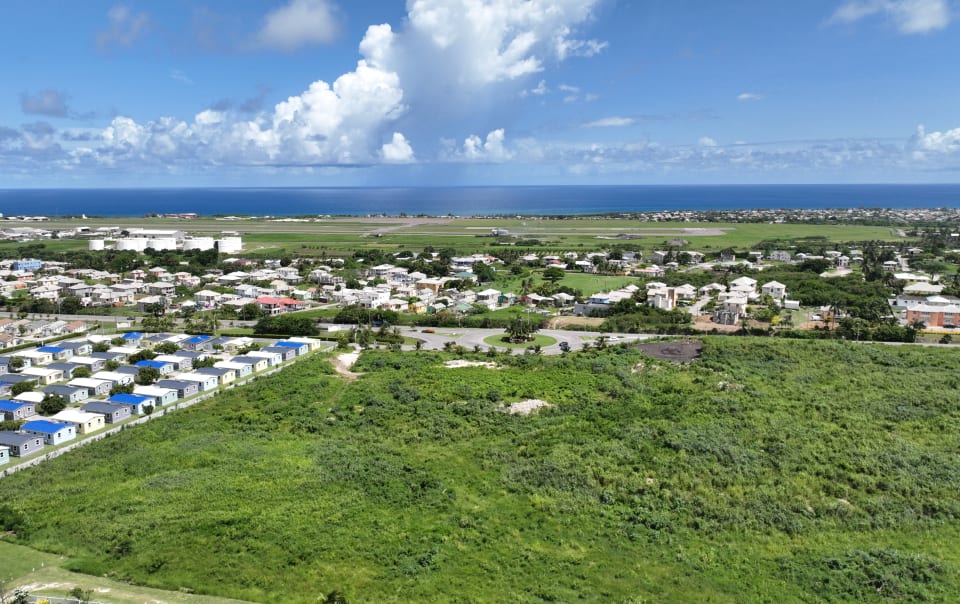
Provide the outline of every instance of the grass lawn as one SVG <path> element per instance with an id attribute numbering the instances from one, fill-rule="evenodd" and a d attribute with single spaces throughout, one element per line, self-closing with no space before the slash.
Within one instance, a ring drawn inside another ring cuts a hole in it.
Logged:
<path id="1" fill-rule="evenodd" d="M 555 344 L 557 340 L 555 338 L 541 334 L 534 334 L 532 341 L 520 343 L 513 343 L 502 340 L 506 335 L 498 334 L 484 338 L 484 342 L 489 345 L 501 348 L 511 348 L 509 349 L 526 348 L 532 346 L 539 346 L 543 347 Z"/>

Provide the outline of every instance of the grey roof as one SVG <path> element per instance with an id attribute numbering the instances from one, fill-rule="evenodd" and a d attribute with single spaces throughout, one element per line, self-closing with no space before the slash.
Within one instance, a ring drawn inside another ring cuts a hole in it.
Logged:
<path id="1" fill-rule="evenodd" d="M 110 361 L 108 360 L 113 360 L 120 361 L 124 359 L 125 355 L 120 353 L 100 352 L 93 352 L 89 355 L 91 358 L 95 358 Z"/>
<path id="2" fill-rule="evenodd" d="M 114 370 L 115 372 L 133 375 L 138 375 L 142 368 L 134 366 L 129 365 L 125 365 L 119 367 Z"/>
<path id="3" fill-rule="evenodd" d="M 209 375 L 214 375 L 221 376 L 234 371 L 233 369 L 222 368 L 212 367 L 205 367 L 203 368 L 199 368 L 194 371 L 194 373 Z"/>
<path id="4" fill-rule="evenodd" d="M 176 352 L 176 356 L 185 357 L 190 358 L 194 360 L 206 358 L 209 354 L 205 352 L 197 351 L 180 350 Z"/>
<path id="5" fill-rule="evenodd" d="M 86 367 L 80 364 L 67 362 L 59 362 L 57 363 L 52 363 L 45 366 L 45 368 L 49 369 L 53 369 L 60 370 L 66 372 L 71 372 L 77 368 Z"/>
<path id="6" fill-rule="evenodd" d="M 86 391 L 86 388 L 73 387 L 64 385 L 52 385 L 44 388 L 42 392 L 46 393 L 59 394 L 57 395 L 67 394 L 68 395 L 78 391 Z"/>
<path id="7" fill-rule="evenodd" d="M 26 443 L 37 441 L 38 436 L 11 431 L 0 431 L 0 445 L 9 446 L 21 446 Z"/>
<path id="8" fill-rule="evenodd" d="M 57 346 L 61 348 L 69 349 L 73 350 L 84 347 L 91 347 L 92 345 L 87 342 L 58 342 Z"/>
<path id="9" fill-rule="evenodd" d="M 129 405 L 113 402 L 103 402 L 99 401 L 85 404 L 80 408 L 84 411 L 96 413 L 111 414 L 119 410 L 125 409 L 129 409 Z"/>
<path id="10" fill-rule="evenodd" d="M 191 386 L 195 386 L 197 382 L 191 382 L 169 379 L 167 380 L 159 380 L 155 385 L 162 388 L 180 389 Z"/>
<path id="11" fill-rule="evenodd" d="M 266 352 L 279 353 L 285 356 L 290 354 L 291 352 L 295 354 L 297 349 L 292 347 L 274 346 L 266 346 L 258 350 L 261 352 Z"/>

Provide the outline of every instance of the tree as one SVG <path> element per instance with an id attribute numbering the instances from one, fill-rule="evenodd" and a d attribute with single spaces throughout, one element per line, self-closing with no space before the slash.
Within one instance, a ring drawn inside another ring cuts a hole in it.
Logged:
<path id="1" fill-rule="evenodd" d="M 19 356 L 12 356 L 9 362 L 9 368 L 16 370 L 24 368 L 25 363 L 24 359 Z"/>
<path id="2" fill-rule="evenodd" d="M 134 380 L 137 385 L 149 385 L 154 383 L 161 378 L 160 372 L 157 368 L 151 367 L 141 367 Z"/>
<path id="3" fill-rule="evenodd" d="M 242 320 L 255 320 L 260 319 L 263 315 L 263 310 L 258 304 L 251 302 L 242 306 L 239 313 L 239 318 Z"/>
<path id="4" fill-rule="evenodd" d="M 115 360 L 108 360 L 104 365 L 104 370 L 109 371 L 114 371 L 120 367 L 120 363 Z"/>
<path id="5" fill-rule="evenodd" d="M 66 296 L 59 302 L 59 311 L 65 314 L 76 314 L 82 307 L 81 300 L 76 296 Z"/>
<path id="6" fill-rule="evenodd" d="M 132 394 L 134 389 L 134 383 L 129 383 L 127 384 L 114 384 L 109 393 L 111 397 L 112 396 L 118 394 Z"/>
<path id="7" fill-rule="evenodd" d="M 480 284 L 491 282 L 496 279 L 496 272 L 493 267 L 483 262 L 475 262 L 472 267 L 473 273 Z"/>
<path id="8" fill-rule="evenodd" d="M 128 364 L 133 365 L 141 361 L 146 360 L 151 360 L 158 355 L 154 352 L 149 350 L 143 350 L 129 356 L 127 360 Z"/>
<path id="9" fill-rule="evenodd" d="M 28 381 L 14 383 L 10 391 L 12 396 L 16 396 L 25 392 L 32 391 L 35 383 Z"/>
<path id="10" fill-rule="evenodd" d="M 153 347 L 153 351 L 159 354 L 175 354 L 179 350 L 179 346 L 172 342 L 163 342 Z"/>
<path id="11" fill-rule="evenodd" d="M 37 410 L 43 415 L 50 416 L 62 411 L 67 405 L 67 401 L 61 396 L 54 394 L 47 394 L 38 406 Z"/>
<path id="12" fill-rule="evenodd" d="M 99 342 L 94 344 L 92 348 L 93 352 L 107 352 L 111 346 L 105 342 Z"/>
<path id="13" fill-rule="evenodd" d="M 86 366 L 82 366 L 77 368 L 73 371 L 72 378 L 89 378 L 92 374 L 90 369 Z"/>
<path id="14" fill-rule="evenodd" d="M 507 334 L 511 342 L 525 342 L 533 339 L 532 334 L 538 329 L 530 321 L 526 320 L 521 316 L 517 314 L 509 323 L 506 329 Z"/>
<path id="15" fill-rule="evenodd" d="M 565 272 L 560 268 L 555 266 L 551 266 L 544 270 L 543 275 L 543 279 L 550 282 L 550 283 L 555 284 L 564 278 Z"/>
<path id="16" fill-rule="evenodd" d="M 113 346 L 123 346 L 126 344 L 126 340 L 121 336 L 118 336 L 113 338 L 110 342 Z"/>

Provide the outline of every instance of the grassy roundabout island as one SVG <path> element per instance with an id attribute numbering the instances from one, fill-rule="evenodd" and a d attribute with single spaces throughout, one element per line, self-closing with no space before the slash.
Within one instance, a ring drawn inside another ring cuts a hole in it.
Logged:
<path id="1" fill-rule="evenodd" d="M 492 346 L 507 348 L 524 348 L 532 346 L 537 346 L 546 347 L 554 344 L 558 341 L 552 337 L 540 334 L 535 334 L 527 341 L 514 343 L 509 341 L 507 334 L 495 334 L 484 339 L 485 344 Z"/>

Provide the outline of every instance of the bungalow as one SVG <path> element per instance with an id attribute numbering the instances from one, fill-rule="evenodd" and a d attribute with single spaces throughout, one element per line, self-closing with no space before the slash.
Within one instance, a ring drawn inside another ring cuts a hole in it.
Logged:
<path id="1" fill-rule="evenodd" d="M 114 385 L 122 386 L 134 383 L 134 376 L 128 373 L 112 371 L 103 371 L 95 373 L 91 376 L 93 379 L 109 381 Z"/>
<path id="2" fill-rule="evenodd" d="M 46 445 L 58 445 L 76 438 L 76 429 L 74 424 L 53 422 L 48 420 L 33 420 L 25 423 L 21 428 L 22 432 L 35 436 L 41 437 Z"/>
<path id="3" fill-rule="evenodd" d="M 176 352 L 176 356 L 191 359 L 193 367 L 199 363 L 199 362 L 204 360 L 208 357 L 209 353 L 206 351 L 180 350 Z"/>
<path id="4" fill-rule="evenodd" d="M 59 370 L 42 367 L 31 367 L 22 370 L 21 375 L 26 376 L 35 377 L 39 385 L 48 385 L 60 381 L 64 379 L 63 372 Z"/>
<path id="5" fill-rule="evenodd" d="M 124 365 L 113 370 L 118 373 L 122 373 L 130 375 L 134 377 L 135 381 L 140 372 L 141 367 L 132 366 L 128 365 Z"/>
<path id="6" fill-rule="evenodd" d="M 45 393 L 34 391 L 26 391 L 14 396 L 12 400 L 16 402 L 22 402 L 31 403 L 37 406 L 45 399 Z"/>
<path id="7" fill-rule="evenodd" d="M 39 379 L 35 376 L 15 374 L 2 374 L 0 377 L 0 382 L 10 384 L 12 385 L 25 382 L 29 382 L 35 385 Z"/>
<path id="8" fill-rule="evenodd" d="M 253 364 L 249 362 L 218 361 L 214 365 L 215 368 L 231 369 L 235 371 L 237 379 L 241 379 L 252 374 L 254 370 Z"/>
<path id="9" fill-rule="evenodd" d="M 198 383 L 189 381 L 184 381 L 169 379 L 162 380 L 159 380 L 156 385 L 161 388 L 167 388 L 176 391 L 178 399 L 181 399 L 196 395 L 199 391 Z"/>
<path id="10" fill-rule="evenodd" d="M 102 414 L 92 413 L 73 408 L 67 408 L 52 416 L 52 419 L 62 422 L 74 425 L 80 435 L 92 433 L 105 427 L 105 419 Z"/>
<path id="11" fill-rule="evenodd" d="M 209 335 L 196 335 L 185 340 L 180 343 L 183 349 L 191 351 L 207 351 L 212 350 L 212 343 L 213 337 Z"/>
<path id="12" fill-rule="evenodd" d="M 126 345 L 138 345 L 141 340 L 142 340 L 145 335 L 141 332 L 132 331 L 124 333 L 121 337 L 125 340 Z"/>
<path id="13" fill-rule="evenodd" d="M 54 395 L 62 397 L 69 404 L 78 404 L 89 398 L 87 389 L 61 385 L 51 385 L 43 389 L 44 395 Z"/>
<path id="14" fill-rule="evenodd" d="M 209 290 L 202 290 L 194 293 L 194 300 L 198 307 L 205 308 L 205 309 L 214 308 L 220 301 L 223 296 L 221 293 Z"/>
<path id="15" fill-rule="evenodd" d="M 272 346 L 278 346 L 294 348 L 299 356 L 305 355 L 309 352 L 310 348 L 308 344 L 291 340 L 282 340 L 277 342 Z"/>
<path id="16" fill-rule="evenodd" d="M 106 361 L 102 359 L 89 356 L 75 356 L 71 358 L 71 363 L 82 365 L 92 372 L 100 371 L 105 365 Z"/>
<path id="17" fill-rule="evenodd" d="M 125 362 L 127 358 L 143 350 L 137 346 L 116 346 L 108 349 L 107 353 L 117 355 L 121 355 L 120 362 Z"/>
<path id="18" fill-rule="evenodd" d="M 6 421 L 15 421 L 24 420 L 29 417 L 36 415 L 35 404 L 30 402 L 11 400 L 0 400 L 0 416 Z"/>
<path id="19" fill-rule="evenodd" d="M 0 465 L 9 463 L 10 452 L 10 448 L 6 446 L 0 445 Z"/>
<path id="20" fill-rule="evenodd" d="M 189 357 L 177 355 L 159 355 L 152 360 L 172 364 L 175 371 L 187 371 L 191 369 L 193 365 L 193 359 Z"/>
<path id="21" fill-rule="evenodd" d="M 22 457 L 35 453 L 43 449 L 44 445 L 43 439 L 34 435 L 11 431 L 0 431 L 0 445 L 9 448 L 9 454 L 13 456 Z"/>
<path id="22" fill-rule="evenodd" d="M 319 349 L 324 346 L 324 342 L 320 340 L 313 338 L 299 336 L 287 338 L 287 341 L 297 343 L 303 344 L 307 344 L 310 351 Z"/>
<path id="23" fill-rule="evenodd" d="M 54 361 L 61 361 L 66 360 L 73 356 L 74 353 L 72 349 L 59 346 L 42 346 L 37 349 L 40 352 L 50 353 Z"/>
<path id="24" fill-rule="evenodd" d="M 142 415 L 146 413 L 145 407 L 149 406 L 155 408 L 158 406 L 156 397 L 136 394 L 118 394 L 110 397 L 106 402 L 112 404 L 118 404 L 127 406 L 131 414 Z M 88 409 L 89 404 L 82 409 L 92 412 L 98 412 L 94 409 Z M 176 396 L 174 392 L 170 391 L 175 401 Z"/>
<path id="25" fill-rule="evenodd" d="M 38 350 L 21 350 L 13 353 L 13 356 L 17 356 L 25 359 L 25 360 L 29 359 L 32 366 L 43 365 L 49 364 L 54 361 L 52 354 L 46 352 L 42 352 Z"/>
<path id="26" fill-rule="evenodd" d="M 191 382 L 196 384 L 199 392 L 203 392 L 215 389 L 219 384 L 218 376 L 198 373 L 181 373 L 176 376 L 176 381 L 187 382 Z"/>
<path id="27" fill-rule="evenodd" d="M 159 361 L 155 359 L 153 360 L 143 360 L 135 363 L 134 367 L 139 368 L 152 368 L 157 369 L 160 375 L 167 375 L 171 373 L 176 369 L 173 363 L 165 361 Z"/>
<path id="28" fill-rule="evenodd" d="M 94 352 L 89 355 L 90 357 L 104 361 L 104 364 L 111 362 L 123 363 L 125 360 L 127 355 L 112 351 L 106 351 L 104 352 Z"/>
<path id="29" fill-rule="evenodd" d="M 115 402 L 106 401 L 108 402 L 94 402 L 84 405 L 81 410 L 88 413 L 99 414 L 103 416 L 106 422 L 111 424 L 120 422 L 131 417 L 132 410 L 131 405 Z M 124 395 L 128 397 L 134 395 Z"/>
<path id="30" fill-rule="evenodd" d="M 141 396 L 153 397 L 156 401 L 158 405 L 166 405 L 175 402 L 178 398 L 178 394 L 176 390 L 160 387 L 154 385 L 152 386 L 135 386 L 133 394 Z"/>
<path id="31" fill-rule="evenodd" d="M 267 359 L 269 367 L 272 367 L 281 364 L 285 359 L 280 353 L 272 351 L 259 350 L 249 352 L 244 356 Z M 283 349 L 284 347 L 276 347 Z"/>
<path id="32" fill-rule="evenodd" d="M 195 373 L 198 374 L 214 376 L 217 378 L 220 385 L 225 385 L 233 382 L 236 378 L 236 372 L 234 369 L 211 367 L 206 367 L 195 370 Z"/>
<path id="33" fill-rule="evenodd" d="M 756 280 L 746 276 L 742 276 L 730 282 L 730 291 L 739 291 L 749 295 L 750 294 L 755 293 L 755 289 L 757 284 Z"/>
<path id="34" fill-rule="evenodd" d="M 265 370 L 268 368 L 268 363 L 267 359 L 247 356 L 237 356 L 230 359 L 233 362 L 250 363 L 253 367 L 253 371 L 257 372 Z"/>
<path id="35" fill-rule="evenodd" d="M 492 289 L 488 289 L 477 292 L 477 303 L 485 306 L 491 309 L 495 309 L 498 305 L 501 294 L 500 290 Z"/>
<path id="36" fill-rule="evenodd" d="M 0 348 L 3 348 L 17 346 L 23 343 L 23 339 L 18 336 L 10 334 L 4 333 L 0 333 Z"/>
<path id="37" fill-rule="evenodd" d="M 78 369 L 82 367 L 80 364 L 69 362 L 61 362 L 59 363 L 52 363 L 46 366 L 47 369 L 53 369 L 60 370 L 63 374 L 63 379 L 70 379 L 74 377 L 74 372 Z"/>
<path id="38" fill-rule="evenodd" d="M 75 378 L 67 382 L 68 386 L 86 389 L 90 397 L 101 396 L 109 394 L 113 384 L 111 381 L 92 378 Z"/>

